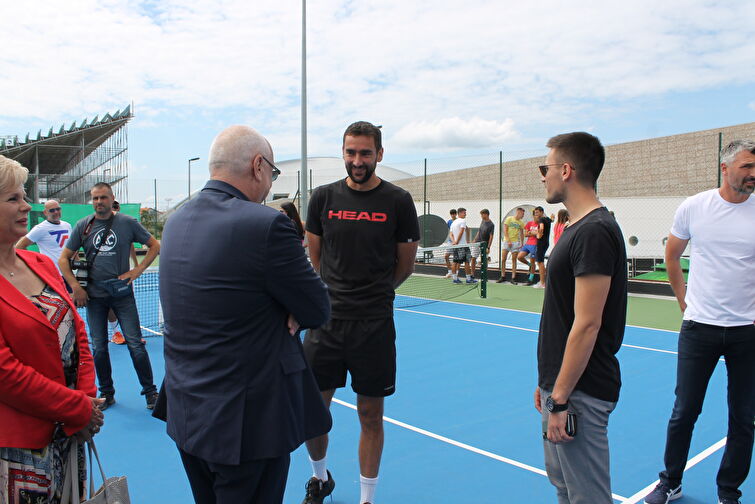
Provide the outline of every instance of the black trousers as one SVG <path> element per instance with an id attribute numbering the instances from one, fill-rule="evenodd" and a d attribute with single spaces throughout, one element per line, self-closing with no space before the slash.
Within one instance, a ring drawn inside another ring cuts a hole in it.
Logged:
<path id="1" fill-rule="evenodd" d="M 693 428 L 702 408 L 709 380 L 721 356 L 725 357 L 728 379 L 728 431 L 726 445 L 717 477 L 718 496 L 734 500 L 741 498 L 739 487 L 747 478 L 753 454 L 755 403 L 755 328 L 752 324 L 735 327 L 721 327 L 685 320 L 679 334 L 676 398 L 669 424 L 664 458 L 665 470 L 660 473 L 660 480 L 671 487 L 677 487 L 681 482 L 689 452 Z"/>
<path id="2" fill-rule="evenodd" d="M 189 454 L 179 448 L 182 461 L 189 480 L 196 504 L 269 504 L 282 503 L 290 462 L 290 454 L 276 458 L 255 460 L 235 465 L 228 465 L 209 462 Z"/>

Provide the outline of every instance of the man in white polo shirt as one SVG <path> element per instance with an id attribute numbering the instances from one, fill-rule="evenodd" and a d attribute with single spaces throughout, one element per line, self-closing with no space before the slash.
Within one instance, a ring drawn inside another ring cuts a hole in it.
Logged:
<path id="1" fill-rule="evenodd" d="M 684 315 L 679 337 L 676 392 L 676 398 L 668 427 L 664 461 L 665 469 L 660 474 L 660 482 L 645 499 L 646 504 L 663 504 L 681 497 L 681 480 L 688 456 L 694 425 L 701 411 L 709 380 L 721 357 L 725 358 L 728 380 L 728 430 L 726 446 L 716 480 L 720 504 L 739 504 L 741 495 L 739 488 L 748 475 L 753 451 L 753 419 L 755 414 L 755 287 L 755 199 L 751 196 L 755 188 L 755 141 L 739 140 L 730 143 L 721 153 L 722 184 L 720 188 L 702 192 L 685 200 L 677 210 L 666 247 L 665 259 L 670 282 Z M 686 288 L 679 259 L 691 241 L 689 279 Z M 721 232 L 722 224 L 732 232 Z"/>
<path id="2" fill-rule="evenodd" d="M 61 220 L 62 212 L 59 202 L 53 199 L 49 199 L 44 205 L 43 213 L 46 220 L 35 226 L 31 229 L 27 235 L 20 239 L 16 245 L 16 248 L 25 249 L 30 245 L 36 243 L 41 253 L 51 258 L 57 267 L 58 260 L 61 254 L 62 250 L 72 231 L 71 225 L 67 222 Z"/>

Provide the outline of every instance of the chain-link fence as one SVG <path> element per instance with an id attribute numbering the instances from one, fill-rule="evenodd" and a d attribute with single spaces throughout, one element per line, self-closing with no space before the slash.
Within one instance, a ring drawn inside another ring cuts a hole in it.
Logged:
<path id="1" fill-rule="evenodd" d="M 624 233 L 632 277 L 652 269 L 663 260 L 666 239 L 677 207 L 686 197 L 720 185 L 719 160 L 720 147 L 734 138 L 755 138 L 755 122 L 715 131 L 707 131 L 611 145 L 606 148 L 606 163 L 597 185 L 599 199 L 615 216 Z M 489 249 L 491 271 L 500 268 L 502 222 L 508 216 L 514 214 L 517 207 L 525 208 L 525 222 L 531 219 L 531 209 L 540 205 L 555 221 L 562 204 L 547 204 L 538 168 L 544 162 L 547 148 L 537 150 L 493 152 L 479 155 L 420 159 L 412 162 L 387 163 L 376 173 L 411 192 L 421 221 L 421 247 L 438 246 L 447 240 L 450 209 L 466 208 L 468 225 L 473 239 L 481 222 L 480 210 L 487 209 L 495 226 L 495 234 Z M 152 209 L 144 214 L 156 237 L 161 235 L 161 224 L 170 213 L 206 182 L 204 177 L 196 177 L 189 188 L 188 180 L 129 179 L 131 195 L 142 194 L 142 206 Z M 333 180 L 344 176 L 342 161 L 331 159 L 337 169 L 330 169 Z M 310 187 L 330 182 L 324 174 L 323 165 L 317 164 L 317 180 Z M 276 187 L 282 179 L 272 185 L 271 195 L 283 194 Z M 317 163 L 325 163 L 325 158 L 318 158 Z M 295 167 L 283 171 L 294 173 Z"/>

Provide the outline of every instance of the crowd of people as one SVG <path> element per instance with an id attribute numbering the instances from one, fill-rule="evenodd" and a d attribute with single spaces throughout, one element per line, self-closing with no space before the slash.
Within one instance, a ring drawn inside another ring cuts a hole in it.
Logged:
<path id="1" fill-rule="evenodd" d="M 28 169 L 0 155 L 0 503 L 60 503 L 73 439 L 88 440 L 104 426 L 104 411 L 115 404 L 115 388 L 108 350 L 108 314 L 111 309 L 119 321 L 148 408 L 167 424 L 167 434 L 175 442 L 196 503 L 280 503 L 283 498 L 292 451 L 306 443 L 313 474 L 306 482 L 303 504 L 319 504 L 336 489 L 328 463 L 329 436 L 333 426 L 329 408 L 336 390 L 345 386 L 349 374 L 357 400 L 360 435 L 357 451 L 361 504 L 374 504 L 384 441 L 383 416 L 385 398 L 396 392 L 396 330 L 393 317 L 394 290 L 412 274 L 420 232 L 412 195 L 375 174 L 384 152 L 380 127 L 357 121 L 346 128 L 341 145 L 347 177 L 314 190 L 304 224 L 294 206 L 276 210 L 262 204 L 279 173 L 270 143 L 252 127 L 232 126 L 219 133 L 209 149 L 210 181 L 166 222 L 161 244 L 133 218 L 113 211 L 113 189 L 103 181 L 90 188 L 94 212 L 71 227 L 62 221 L 59 202 L 49 199 L 44 208 L 45 221 L 27 233 L 29 206 L 24 190 Z M 522 207 L 504 221 L 502 251 L 512 257 L 511 282 L 515 282 L 518 262 L 528 265 L 529 283 L 545 289 L 536 361 L 538 379 L 532 402 L 540 415 L 546 471 L 560 504 L 612 503 L 608 424 L 623 385 L 617 353 L 623 341 L 627 303 L 627 258 L 621 229 L 594 192 L 606 155 L 597 137 L 579 132 L 557 135 L 548 141 L 549 152 L 539 172 L 547 203 L 565 205 L 556 218 L 546 280 L 545 256 L 550 244 L 551 220 L 539 206 L 526 224 Z M 716 482 L 720 504 L 737 504 L 752 459 L 755 406 L 755 299 L 750 282 L 755 273 L 755 142 L 735 140 L 722 151 L 722 186 L 688 198 L 677 210 L 666 249 L 669 280 L 685 318 L 680 332 L 676 396 L 669 424 L 660 482 L 645 499 L 646 504 L 665 504 L 682 496 L 681 484 L 693 430 L 712 372 L 722 355 L 728 370 L 729 433 Z M 165 377 L 158 395 L 141 333 L 132 284 L 161 253 L 160 295 L 164 316 Z M 495 230 L 487 208 L 480 211 L 482 226 L 471 240 L 466 208 L 452 209 L 449 231 L 453 260 L 448 269 L 454 283 L 475 283 L 473 242 L 492 242 Z M 679 258 L 692 241 L 689 283 L 685 285 Z M 132 267 L 129 263 L 133 242 L 147 246 L 147 255 Z M 75 308 L 86 306 L 91 349 L 85 324 Z M 720 235 L 720 221 L 739 232 Z M 43 253 L 24 250 L 34 241 Z M 466 279 L 458 278 L 462 263 Z"/>

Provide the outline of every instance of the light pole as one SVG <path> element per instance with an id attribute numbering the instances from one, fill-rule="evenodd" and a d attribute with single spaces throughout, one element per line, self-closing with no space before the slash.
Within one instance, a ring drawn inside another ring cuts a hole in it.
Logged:
<path id="1" fill-rule="evenodd" d="M 188 161 L 188 196 L 187 200 L 191 198 L 191 163 L 200 159 L 199 157 L 193 157 L 195 158 L 190 158 Z"/>

